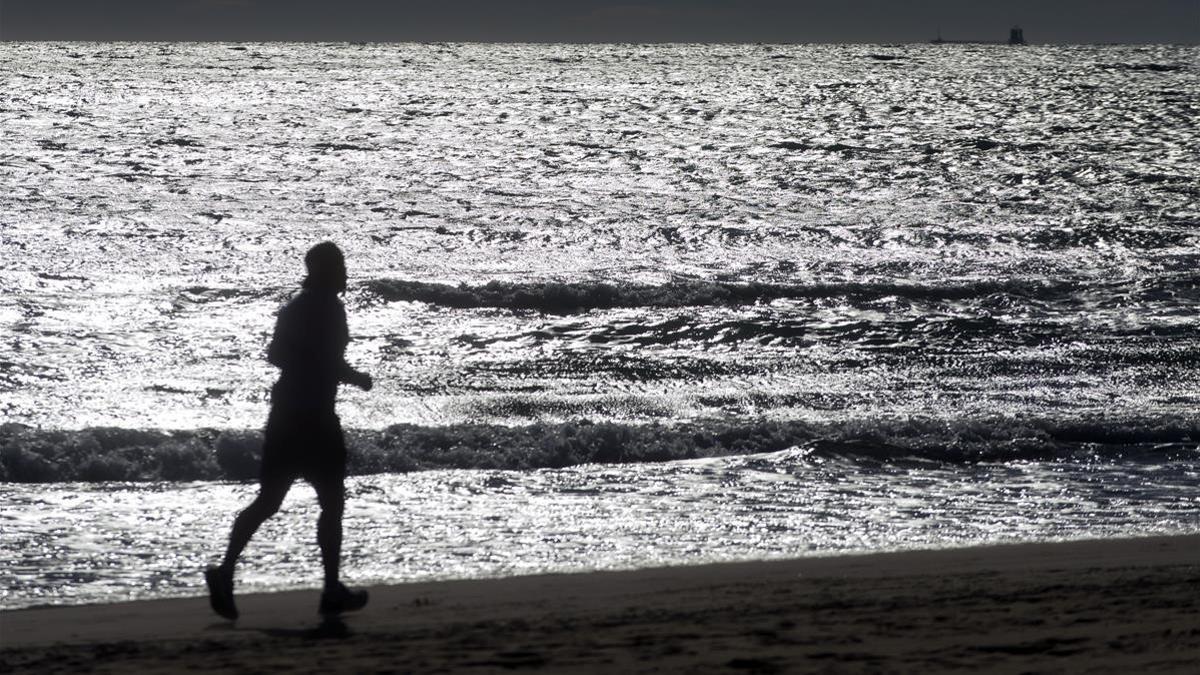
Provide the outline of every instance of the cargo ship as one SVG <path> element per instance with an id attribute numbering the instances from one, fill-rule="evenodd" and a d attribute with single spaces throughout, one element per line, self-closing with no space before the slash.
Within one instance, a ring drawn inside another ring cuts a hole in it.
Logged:
<path id="1" fill-rule="evenodd" d="M 995 40 L 981 40 L 943 39 L 939 27 L 937 37 L 930 42 L 933 44 L 995 44 L 1026 45 L 1027 43 L 1024 37 L 1022 28 L 1018 26 L 1014 26 L 1010 31 L 1010 35 L 1007 41 Z"/>

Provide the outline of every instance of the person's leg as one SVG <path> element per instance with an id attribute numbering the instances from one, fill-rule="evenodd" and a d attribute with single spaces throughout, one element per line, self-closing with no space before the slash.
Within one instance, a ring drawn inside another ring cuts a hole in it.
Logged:
<path id="1" fill-rule="evenodd" d="M 322 615 L 328 616 L 361 609 L 367 604 L 368 594 L 365 590 L 352 590 L 343 585 L 339 580 L 342 534 L 342 522 L 345 500 L 346 449 L 340 423 L 335 414 L 323 421 L 321 431 L 313 435 L 314 445 L 309 447 L 311 463 L 303 475 L 316 491 L 321 511 L 318 522 L 317 538 L 321 553 L 325 579 L 319 610 Z"/>
<path id="2" fill-rule="evenodd" d="M 259 493 L 253 502 L 236 517 L 232 530 L 226 553 L 220 568 L 231 576 L 237 560 L 254 534 L 265 521 L 277 512 L 291 486 L 292 479 L 283 477 L 273 478 L 264 477 L 260 486 Z"/>
<path id="3" fill-rule="evenodd" d="M 324 588 L 318 612 L 327 617 L 345 612 L 359 610 L 366 606 L 369 593 L 364 589 L 350 589 L 340 582 L 339 573 L 342 536 L 342 518 L 344 510 L 344 464 L 338 466 L 335 472 L 323 475 L 321 479 L 311 482 L 316 490 L 321 508 L 318 524 L 318 541 L 321 551 L 325 574 Z"/>
<path id="4" fill-rule="evenodd" d="M 205 572 L 205 578 L 209 591 L 211 608 L 219 615 L 227 619 L 236 620 L 239 615 L 234 598 L 234 567 L 238 557 L 261 524 L 277 511 L 293 480 L 280 476 L 272 478 L 274 474 L 264 473 L 258 496 L 235 520 L 224 560 L 219 567 L 210 567 Z"/>
<path id="5" fill-rule="evenodd" d="M 324 586 L 326 590 L 336 588 L 339 583 L 340 553 L 342 542 L 342 522 L 344 510 L 344 481 L 339 471 L 339 475 L 331 476 L 323 476 L 318 480 L 312 482 L 318 498 L 320 509 L 317 532 L 317 539 L 321 554 L 324 571 Z"/>

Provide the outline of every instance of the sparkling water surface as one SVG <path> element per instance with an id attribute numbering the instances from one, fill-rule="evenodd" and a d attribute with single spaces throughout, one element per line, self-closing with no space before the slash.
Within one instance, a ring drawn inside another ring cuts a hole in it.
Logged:
<path id="1" fill-rule="evenodd" d="M 1193 149 L 1200 146 L 1200 50 L 1172 46 L 255 44 L 0 43 L 0 454 L 2 607 L 198 593 L 198 569 L 216 559 L 233 513 L 253 495 L 253 484 L 185 481 L 208 474 L 171 463 L 212 449 L 197 439 L 261 428 L 274 371 L 263 358 L 275 311 L 297 288 L 307 247 L 332 238 L 348 252 L 351 362 L 376 376 L 374 392 L 343 391 L 341 419 L 363 439 L 401 423 L 447 431 L 445 453 L 487 458 L 487 440 L 463 425 L 546 425 L 546 445 L 567 425 L 607 423 L 634 431 L 648 425 L 745 425 L 770 437 L 775 422 L 835 429 L 768 455 L 509 471 L 510 466 L 354 477 L 348 510 L 347 571 L 357 582 L 466 577 L 981 543 L 1200 531 L 1197 449 L 1200 181 Z M 315 500 L 302 488 L 251 545 L 241 579 L 247 589 L 316 585 Z M 77 461 L 104 452 L 109 464 L 175 482 L 75 484 Z M 179 431 L 189 440 L 148 449 L 139 439 L 93 428 Z"/>
<path id="2" fill-rule="evenodd" d="M 1193 412 L 1196 408 L 1197 204 L 1197 50 L 1193 47 L 1035 47 L 959 46 L 140 44 L 3 44 L 0 230 L 0 344 L 6 348 L 0 413 L 11 421 L 69 429 L 93 426 L 258 428 L 273 372 L 262 357 L 274 310 L 296 290 L 304 250 L 320 239 L 334 238 L 349 254 L 352 360 L 375 374 L 380 388 L 366 396 L 347 391 L 342 417 L 351 426 L 493 420 L 508 423 L 565 415 L 631 421 L 747 413 L 807 415 L 941 414 L 947 400 L 985 414 Z M 608 305 L 562 315 L 521 308 L 520 292 L 537 295 L 540 283 L 558 283 L 566 295 L 599 283 L 615 287 Z M 515 297 L 459 308 L 389 282 L 463 283 L 468 297 L 490 282 L 516 284 Z M 711 283 L 768 283 L 786 290 L 778 297 L 720 303 Z M 622 291 L 631 283 L 660 290 L 647 307 Z"/>
<path id="3" fill-rule="evenodd" d="M 1026 462 L 951 466 L 925 461 L 877 463 L 820 460 L 795 450 L 772 454 L 655 464 L 586 466 L 540 471 L 438 471 L 353 478 L 349 481 L 344 554 L 346 578 L 358 584 L 567 572 L 1014 542 L 1138 536 L 1197 531 L 1198 463 Z M 0 539 L 6 559 L 0 606 L 12 607 L 202 594 L 202 567 L 212 563 L 236 511 L 254 497 L 253 485 L 224 483 L 59 484 L 37 489 L 0 484 L 6 506 Z M 320 586 L 319 554 L 315 543 L 316 499 L 311 489 L 300 485 L 251 543 L 239 568 L 238 587 L 245 592 Z"/>

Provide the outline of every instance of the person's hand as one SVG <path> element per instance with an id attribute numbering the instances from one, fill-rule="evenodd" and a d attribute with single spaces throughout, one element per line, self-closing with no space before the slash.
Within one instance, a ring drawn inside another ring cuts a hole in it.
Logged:
<path id="1" fill-rule="evenodd" d="M 352 383 L 364 391 L 370 391 L 373 387 L 373 379 L 369 374 L 359 371 L 356 374 L 356 381 Z"/>

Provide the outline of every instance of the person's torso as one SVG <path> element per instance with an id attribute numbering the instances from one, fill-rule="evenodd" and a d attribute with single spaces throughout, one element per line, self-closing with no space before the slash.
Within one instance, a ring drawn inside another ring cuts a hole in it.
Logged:
<path id="1" fill-rule="evenodd" d="M 304 290 L 280 310 L 270 350 L 272 362 L 281 368 L 281 374 L 272 391 L 272 405 L 301 409 L 332 410 L 334 404 L 348 338 L 344 309 L 335 294 Z"/>

